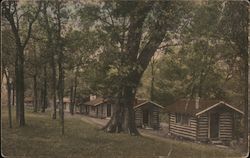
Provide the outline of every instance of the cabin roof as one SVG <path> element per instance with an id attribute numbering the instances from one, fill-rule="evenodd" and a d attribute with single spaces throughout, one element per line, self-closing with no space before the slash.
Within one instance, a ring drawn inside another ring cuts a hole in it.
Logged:
<path id="1" fill-rule="evenodd" d="M 29 102 L 33 101 L 33 98 L 31 97 L 25 97 L 24 100 L 24 102 Z"/>
<path id="2" fill-rule="evenodd" d="M 63 100 L 64 103 L 70 103 L 70 98 L 66 97 L 64 97 Z M 56 102 L 59 102 L 59 99 L 57 99 Z"/>
<path id="3" fill-rule="evenodd" d="M 89 101 L 85 102 L 84 105 L 95 106 L 99 105 L 103 103 L 106 103 L 107 101 L 108 100 L 101 97 L 97 97 L 96 99 Z"/>
<path id="4" fill-rule="evenodd" d="M 148 103 L 150 103 L 160 108 L 164 108 L 164 107 L 152 101 L 148 100 L 140 100 L 138 99 L 136 104 L 134 105 L 134 109 L 138 108 L 147 104 Z"/>
<path id="5" fill-rule="evenodd" d="M 169 112 L 184 113 L 198 116 L 220 105 L 223 105 L 229 108 L 242 114 L 244 114 L 243 111 L 242 111 L 236 107 L 227 103 L 223 101 L 217 100 L 208 100 L 200 99 L 199 102 L 199 107 L 197 110 L 195 107 L 195 101 L 194 99 L 190 100 L 186 99 L 180 99 L 173 104 L 165 108 L 165 111 Z"/>

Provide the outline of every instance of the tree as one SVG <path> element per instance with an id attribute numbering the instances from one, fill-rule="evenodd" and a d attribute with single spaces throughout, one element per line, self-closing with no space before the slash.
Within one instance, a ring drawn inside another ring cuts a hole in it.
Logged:
<path id="1" fill-rule="evenodd" d="M 63 67 L 64 59 L 64 55 L 63 50 L 64 44 L 62 36 L 62 20 L 63 16 L 62 9 L 66 5 L 62 3 L 64 2 L 58 1 L 56 1 L 55 4 L 55 11 L 57 24 L 56 37 L 56 43 L 57 47 L 56 50 L 58 54 L 58 61 L 57 59 L 58 65 L 58 70 L 59 74 L 58 81 L 58 92 L 59 104 L 61 108 L 60 111 L 61 122 L 62 130 L 62 134 L 64 134 L 64 106 L 63 102 L 64 94 L 64 65 Z"/>
<path id="2" fill-rule="evenodd" d="M 12 85 L 11 81 L 12 82 L 8 73 L 9 73 L 7 69 L 5 69 L 3 70 L 7 81 L 7 91 L 8 95 L 7 93 L 8 101 L 7 105 L 8 103 L 8 107 L 9 121 L 9 127 L 12 128 L 12 123 L 11 108 L 11 83 Z"/>
<path id="3" fill-rule="evenodd" d="M 141 1 L 139 2 L 104 2 L 103 5 L 92 7 L 92 11 L 86 9 L 89 13 L 90 19 L 95 19 L 102 24 L 98 28 L 103 35 L 103 38 L 106 38 L 106 42 L 103 46 L 105 52 L 110 56 L 111 52 L 113 52 L 118 56 L 112 65 L 107 65 L 107 71 L 110 76 L 109 79 L 116 82 L 115 88 L 117 93 L 113 92 L 117 98 L 115 110 L 110 121 L 104 129 L 109 132 L 119 132 L 124 131 L 130 133 L 131 135 L 135 135 L 139 134 L 136 128 L 135 124 L 133 107 L 136 91 L 141 78 L 152 57 L 164 39 L 167 31 L 171 32 L 177 28 L 176 26 L 180 23 L 185 11 L 184 6 L 188 3 L 168 2 L 156 2 L 152 1 L 146 2 Z"/>
<path id="4" fill-rule="evenodd" d="M 53 23 L 49 21 L 49 19 L 47 11 L 48 6 L 50 3 L 45 1 L 44 3 L 43 1 L 43 11 L 44 25 L 43 25 L 46 31 L 47 35 L 47 45 L 46 45 L 51 58 L 50 62 L 52 71 L 52 89 L 53 107 L 54 112 L 53 115 L 53 119 L 56 119 L 56 111 L 57 107 L 56 100 L 56 71 L 55 54 L 55 46 L 52 39 L 53 38 L 53 34 L 52 34 L 54 29 L 54 25 Z M 51 25 L 49 24 L 52 23 Z"/>
<path id="5" fill-rule="evenodd" d="M 14 84 L 13 86 L 14 72 L 15 67 L 14 63 L 15 63 L 14 57 L 15 50 L 15 46 L 11 45 L 8 44 L 13 41 L 14 38 L 12 32 L 7 27 L 3 27 L 2 36 L 4 39 L 2 42 L 2 50 L 3 54 L 2 59 L 2 63 L 1 67 L 3 71 L 3 75 L 1 76 L 5 76 L 7 83 L 7 101 L 9 120 L 9 127 L 12 128 L 12 113 L 11 102 L 13 105 L 14 99 L 14 97 L 11 98 L 11 93 L 12 91 L 12 96 L 14 96 L 14 89 L 13 91 Z"/>
<path id="6" fill-rule="evenodd" d="M 248 70 L 249 72 L 248 61 L 249 57 L 248 50 L 248 37 L 249 11 L 249 4 L 246 2 L 242 1 L 238 2 L 234 1 L 230 1 L 223 3 L 224 7 L 222 11 L 221 28 L 221 32 L 224 38 L 224 40 L 228 42 L 232 47 L 233 48 L 235 48 L 235 52 L 240 56 L 243 62 L 242 68 L 244 75 L 244 84 L 243 88 L 244 102 L 244 139 L 246 143 L 246 148 L 248 145 L 248 85 Z"/>
<path id="7" fill-rule="evenodd" d="M 20 23 L 20 18 L 23 16 L 18 12 L 20 11 L 17 7 L 17 2 L 11 1 L 4 1 L 6 2 L 2 3 L 3 9 L 3 14 L 4 16 L 8 21 L 10 25 L 15 38 L 16 48 L 16 99 L 16 103 L 18 111 L 17 111 L 19 118 L 19 125 L 21 126 L 25 126 L 24 99 L 24 50 L 30 38 L 32 30 L 32 27 L 40 11 L 40 4 L 39 2 L 37 9 L 25 8 L 29 10 L 23 12 L 24 13 L 27 21 L 23 21 L 28 24 L 27 34 L 26 37 L 22 38 L 20 33 L 21 31 L 19 27 Z"/>

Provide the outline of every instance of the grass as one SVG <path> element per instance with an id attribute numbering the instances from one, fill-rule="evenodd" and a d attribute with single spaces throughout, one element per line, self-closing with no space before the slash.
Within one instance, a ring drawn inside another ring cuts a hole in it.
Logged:
<path id="1" fill-rule="evenodd" d="M 239 157 L 240 153 L 232 150 L 219 149 L 213 146 L 192 143 L 178 142 L 173 140 L 163 141 L 153 139 L 140 136 L 130 136 L 126 134 L 112 134 L 106 133 L 98 129 L 94 126 L 81 121 L 78 117 L 70 117 L 65 119 L 65 134 L 63 137 L 60 132 L 60 124 L 58 120 L 52 120 L 49 113 L 34 113 L 27 111 L 26 114 L 26 126 L 19 129 L 14 120 L 14 126 L 12 129 L 8 128 L 7 110 L 2 107 L 2 154 L 6 156 L 15 157 L 19 156 L 28 157 L 72 157 L 76 158 L 81 157 L 138 157 L 152 157 L 167 156 L 172 147 L 172 151 L 170 156 L 179 158 L 184 157 L 200 157 L 204 158 L 209 157 L 209 158 L 214 157 L 222 158 L 229 157 Z"/>

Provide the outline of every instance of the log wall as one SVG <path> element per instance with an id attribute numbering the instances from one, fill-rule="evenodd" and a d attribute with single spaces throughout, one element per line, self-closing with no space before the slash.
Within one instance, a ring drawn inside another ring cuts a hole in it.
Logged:
<path id="1" fill-rule="evenodd" d="M 176 118 L 174 113 L 170 113 L 170 121 L 169 130 L 171 131 L 168 131 L 172 134 L 186 138 L 193 139 L 191 140 L 196 140 L 196 135 L 197 121 L 195 117 L 191 116 L 190 120 L 190 124 L 188 125 L 181 125 L 180 123 L 176 123 Z"/>
<path id="2" fill-rule="evenodd" d="M 150 117 L 149 120 L 150 124 L 149 122 L 149 127 L 153 128 L 154 129 L 158 129 L 160 128 L 159 115 L 159 107 L 157 107 L 153 105 L 146 104 L 145 106 L 142 106 L 135 109 L 135 122 L 137 127 L 142 127 L 143 125 L 143 110 L 147 109 L 148 110 L 150 114 L 149 113 Z"/>
<path id="3" fill-rule="evenodd" d="M 197 139 L 201 141 L 206 141 L 208 138 L 209 122 L 209 118 L 207 113 L 200 115 L 198 118 L 197 135 Z"/>
<path id="4" fill-rule="evenodd" d="M 232 113 L 228 112 L 224 112 L 226 113 L 222 113 L 220 114 L 219 129 L 219 136 L 220 140 L 224 140 L 227 141 L 232 140 L 232 124 L 233 122 Z"/>

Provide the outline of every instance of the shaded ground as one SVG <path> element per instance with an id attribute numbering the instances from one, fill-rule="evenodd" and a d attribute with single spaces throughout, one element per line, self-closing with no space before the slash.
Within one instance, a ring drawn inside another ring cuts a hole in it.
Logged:
<path id="1" fill-rule="evenodd" d="M 85 157 L 155 157 L 163 156 L 170 157 L 217 157 L 221 158 L 228 157 L 239 157 L 240 153 L 230 150 L 219 149 L 215 147 L 191 143 L 179 142 L 171 140 L 167 140 L 161 141 L 156 138 L 150 138 L 138 136 L 130 136 L 126 134 L 109 134 L 102 131 L 94 124 L 92 119 L 76 115 L 72 116 L 66 114 L 65 123 L 65 134 L 63 137 L 60 133 L 61 128 L 59 120 L 52 120 L 49 112 L 44 114 L 38 113 L 26 112 L 26 119 L 27 125 L 19 129 L 15 123 L 12 129 L 8 129 L 7 113 L 5 109 L 2 112 L 2 154 L 12 157 L 22 156 L 23 157 L 72 157 L 76 158 Z"/>

